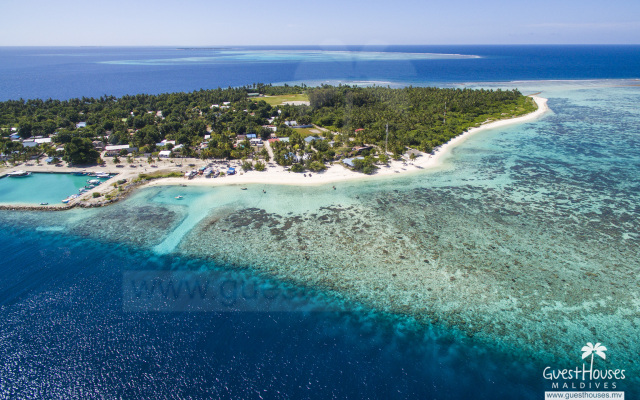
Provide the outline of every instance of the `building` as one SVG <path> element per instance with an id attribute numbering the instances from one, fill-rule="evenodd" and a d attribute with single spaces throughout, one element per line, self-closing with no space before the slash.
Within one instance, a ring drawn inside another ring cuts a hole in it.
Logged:
<path id="1" fill-rule="evenodd" d="M 254 138 L 250 139 L 251 146 L 257 146 L 259 147 L 263 145 L 263 143 L 262 139 L 258 138 Z"/>
<path id="2" fill-rule="evenodd" d="M 176 143 L 176 141 L 174 140 L 167 140 L 165 139 L 158 143 L 156 143 L 156 146 L 161 147 L 165 146 L 169 144 L 175 145 Z"/>
<path id="3" fill-rule="evenodd" d="M 314 140 L 321 140 L 325 139 L 322 137 L 308 136 L 304 139 L 306 143 L 310 143 Z"/>
<path id="4" fill-rule="evenodd" d="M 268 129 L 272 130 L 271 131 L 275 132 L 277 131 L 277 127 L 274 125 L 264 125 L 261 127 Z"/>
<path id="5" fill-rule="evenodd" d="M 126 150 L 127 153 L 132 153 L 137 151 L 138 149 L 134 147 L 132 147 L 128 145 L 115 145 L 113 146 L 106 146 L 105 149 L 105 156 L 112 157 L 119 155 L 122 150 Z"/>
<path id="6" fill-rule="evenodd" d="M 354 165 L 353 160 L 358 159 L 364 159 L 364 157 L 356 157 L 352 158 L 347 158 L 341 161 L 344 163 L 344 164 L 350 167 L 354 167 Z"/>
<path id="7" fill-rule="evenodd" d="M 87 123 L 85 122 L 79 122 L 76 124 L 76 128 L 85 128 L 87 125 Z"/>
<path id="8" fill-rule="evenodd" d="M 25 147 L 29 148 L 37 146 L 37 143 L 32 139 L 27 139 L 22 142 L 23 147 Z"/>
<path id="9" fill-rule="evenodd" d="M 161 151 L 158 153 L 158 157 L 163 158 L 169 158 L 171 155 L 171 151 L 169 150 L 163 150 L 165 151 Z"/>
<path id="10" fill-rule="evenodd" d="M 38 144 L 51 143 L 52 141 L 52 139 L 50 138 L 37 138 L 33 140 Z"/>
<path id="11" fill-rule="evenodd" d="M 246 137 L 248 139 L 253 139 L 257 138 L 257 135 L 254 133 L 250 133 L 252 134 L 247 134 Z"/>

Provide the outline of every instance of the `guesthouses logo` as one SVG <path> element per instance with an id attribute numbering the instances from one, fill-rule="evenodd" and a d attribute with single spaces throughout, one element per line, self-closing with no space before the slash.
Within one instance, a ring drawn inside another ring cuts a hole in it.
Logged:
<path id="1" fill-rule="evenodd" d="M 619 381 L 625 379 L 625 370 L 617 369 L 594 369 L 594 355 L 606 361 L 606 354 L 607 348 L 600 343 L 593 344 L 589 342 L 581 348 L 582 356 L 582 361 L 590 357 L 590 363 L 587 365 L 577 366 L 573 368 L 555 369 L 548 367 L 544 368 L 543 377 L 551 382 L 551 389 L 616 389 Z"/>

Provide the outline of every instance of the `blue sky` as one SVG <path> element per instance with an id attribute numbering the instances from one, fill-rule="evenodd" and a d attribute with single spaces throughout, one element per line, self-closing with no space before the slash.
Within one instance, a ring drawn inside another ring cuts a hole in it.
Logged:
<path id="1" fill-rule="evenodd" d="M 63 0 L 1 0 L 2 20 L 0 24 L 0 46 L 49 45 L 162 45 L 175 46 L 254 45 L 429 44 L 640 44 L 640 1 L 544 0 L 526 1 L 470 0 L 458 1 L 454 0 L 340 1 L 246 0 L 238 2 L 231 0 L 136 1 L 112 0 L 95 1 Z"/>

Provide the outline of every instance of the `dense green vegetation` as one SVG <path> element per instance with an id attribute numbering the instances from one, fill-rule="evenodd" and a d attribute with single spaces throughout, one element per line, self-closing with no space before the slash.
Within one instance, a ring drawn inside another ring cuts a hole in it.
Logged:
<path id="1" fill-rule="evenodd" d="M 382 87 L 354 88 L 346 86 L 335 87 L 324 86 L 308 90 L 314 124 L 335 130 L 353 133 L 358 129 L 363 129 L 354 135 L 356 145 L 371 144 L 383 146 L 385 142 L 387 123 L 389 129 L 388 148 L 392 153 L 401 154 L 407 146 L 427 152 L 465 131 L 488 120 L 495 120 L 528 113 L 535 110 L 535 104 L 531 99 L 521 95 L 519 91 L 423 88 L 410 87 L 401 89 L 391 89 Z"/>
<path id="2" fill-rule="evenodd" d="M 298 171 L 322 171 L 326 163 L 357 155 L 365 157 L 365 161 L 357 161 L 353 168 L 371 174 L 378 164 L 387 162 L 386 148 L 393 157 L 398 158 L 410 147 L 428 152 L 468 129 L 489 120 L 512 117 L 533 111 L 536 105 L 517 91 L 422 88 L 395 89 L 380 87 L 323 86 L 314 88 L 303 86 L 276 86 L 256 84 L 244 87 L 167 94 L 73 99 L 68 101 L 50 100 L 20 100 L 0 102 L 0 153 L 13 160 L 44 153 L 51 156 L 62 155 L 57 149 L 64 148 L 64 159 L 75 164 L 96 163 L 100 156 L 92 147 L 92 141 L 110 145 L 129 145 L 138 149 L 138 153 L 156 157 L 159 150 L 171 150 L 173 155 L 207 158 L 262 159 L 269 161 L 266 150 L 240 135 L 253 134 L 265 141 L 273 132 L 267 125 L 277 126 L 277 137 L 289 137 L 289 142 L 280 141 L 271 144 L 276 162 Z M 248 92 L 274 96 L 289 96 L 302 93 L 309 98 L 310 106 L 270 105 L 259 97 L 249 97 Z M 9 138 L 13 127 L 23 140 L 33 137 L 52 137 L 52 143 L 29 148 Z M 297 121 L 297 125 L 313 124 L 325 130 L 291 128 L 286 121 Z M 318 135 L 312 141 L 309 135 Z"/>

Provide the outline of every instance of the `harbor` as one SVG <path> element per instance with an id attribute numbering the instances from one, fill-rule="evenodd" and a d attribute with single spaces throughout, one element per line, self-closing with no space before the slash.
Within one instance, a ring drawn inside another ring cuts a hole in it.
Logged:
<path id="1" fill-rule="evenodd" d="M 47 172 L 30 172 L 18 170 L 9 172 L 0 177 L 0 205 L 37 206 L 45 206 L 64 205 L 97 188 L 116 174 L 88 172 L 61 173 Z"/>

